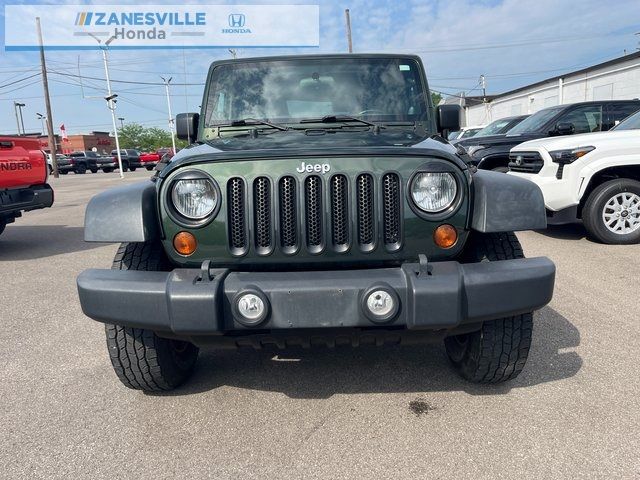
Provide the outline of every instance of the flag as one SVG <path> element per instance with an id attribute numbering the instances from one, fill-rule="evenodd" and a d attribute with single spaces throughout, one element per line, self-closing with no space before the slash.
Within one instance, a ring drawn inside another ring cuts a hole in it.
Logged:
<path id="1" fill-rule="evenodd" d="M 63 141 L 69 141 L 68 138 L 68 137 L 64 124 L 61 124 L 59 128 L 60 128 L 61 136 Z"/>

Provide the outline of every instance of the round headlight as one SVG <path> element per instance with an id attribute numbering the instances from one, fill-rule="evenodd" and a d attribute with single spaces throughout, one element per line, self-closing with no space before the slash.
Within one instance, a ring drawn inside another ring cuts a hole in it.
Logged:
<path id="1" fill-rule="evenodd" d="M 453 173 L 438 173 L 424 172 L 416 175 L 413 180 L 411 186 L 411 192 L 412 198 L 416 205 L 422 210 L 429 213 L 436 213 L 442 211 L 451 206 L 456 198 L 457 190 L 457 184 Z"/>
<path id="2" fill-rule="evenodd" d="M 197 220 L 205 218 L 212 213 L 215 209 L 219 200 L 217 191 L 210 179 L 182 179 L 175 182 L 172 190 L 171 197 L 174 208 L 181 215 L 188 219 Z"/>

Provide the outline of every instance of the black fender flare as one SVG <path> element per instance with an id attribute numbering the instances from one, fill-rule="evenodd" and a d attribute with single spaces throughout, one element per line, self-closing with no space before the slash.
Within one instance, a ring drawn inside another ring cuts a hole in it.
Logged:
<path id="1" fill-rule="evenodd" d="M 485 233 L 530 230 L 547 228 L 546 213 L 543 194 L 539 187 L 531 181 L 521 178 L 502 173 L 485 170 L 477 170 L 472 176 L 471 186 L 473 202 L 471 224 L 471 228 L 477 231 Z"/>
<path id="2" fill-rule="evenodd" d="M 85 213 L 84 240 L 90 242 L 145 242 L 160 238 L 160 227 L 157 212 L 157 196 L 155 183 L 146 181 L 107 190 L 93 197 L 87 206 Z"/>

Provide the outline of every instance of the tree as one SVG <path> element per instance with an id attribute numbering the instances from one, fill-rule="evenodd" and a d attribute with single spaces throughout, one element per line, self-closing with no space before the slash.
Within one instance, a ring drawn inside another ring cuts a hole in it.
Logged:
<path id="1" fill-rule="evenodd" d="M 145 129 L 143 126 L 135 123 L 128 123 L 118 130 L 120 148 L 137 148 L 140 144 L 141 139 Z"/>
<path id="2" fill-rule="evenodd" d="M 137 149 L 143 151 L 153 151 L 159 148 L 166 147 L 171 147 L 171 134 L 166 130 L 156 127 L 143 127 L 142 125 L 134 123 L 128 123 L 119 130 L 119 140 L 121 148 L 126 148 Z"/>
<path id="3" fill-rule="evenodd" d="M 431 95 L 432 101 L 434 106 L 437 106 L 440 102 L 442 99 L 442 95 L 439 93 L 432 91 L 431 90 Z"/>

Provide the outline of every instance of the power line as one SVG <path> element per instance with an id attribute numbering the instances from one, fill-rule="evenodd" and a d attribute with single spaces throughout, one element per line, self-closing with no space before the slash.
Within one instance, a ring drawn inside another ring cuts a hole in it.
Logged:
<path id="1" fill-rule="evenodd" d="M 155 82 L 128 81 L 126 80 L 112 80 L 113 83 L 120 83 L 129 84 L 144 85 L 163 86 L 163 83 Z M 77 78 L 87 79 L 94 80 L 105 81 L 103 78 L 72 74 L 54 71 L 48 71 L 54 74 Z M 202 86 L 206 83 L 177 83 L 173 85 L 180 86 Z"/>
<path id="2" fill-rule="evenodd" d="M 5 95 L 12 92 L 18 91 L 36 84 L 40 83 L 40 80 L 35 80 L 35 81 L 25 84 L 13 89 L 1 92 L 0 91 L 0 95 Z M 0 99 L 1 100 L 10 100 L 8 99 Z M 40 97 L 38 98 L 42 98 L 44 97 Z"/>
<path id="3" fill-rule="evenodd" d="M 36 73 L 18 80 L 16 80 L 12 82 L 1 85 L 0 84 L 0 88 L 2 88 L 16 84 L 21 82 L 35 77 L 40 75 L 39 71 L 38 73 Z"/>

